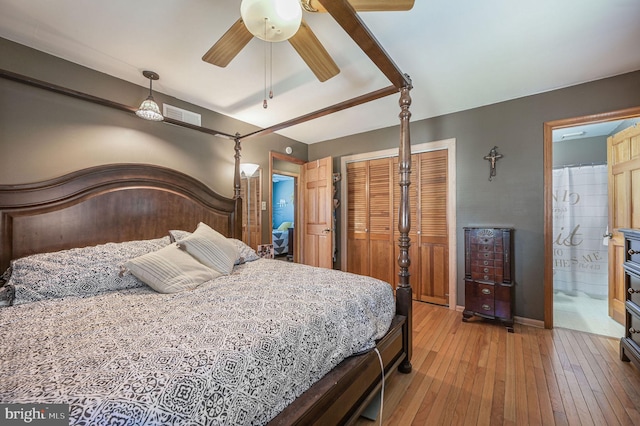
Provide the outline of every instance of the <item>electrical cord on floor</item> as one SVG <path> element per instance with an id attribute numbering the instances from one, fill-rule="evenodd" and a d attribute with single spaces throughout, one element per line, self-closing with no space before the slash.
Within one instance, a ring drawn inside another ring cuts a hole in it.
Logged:
<path id="1" fill-rule="evenodd" d="M 380 401 L 379 422 L 380 426 L 382 426 L 383 422 L 383 404 L 384 398 L 385 378 L 384 367 L 382 357 L 378 349 L 379 348 L 374 348 L 375 352 L 377 353 L 380 364 L 381 370 L 381 382 Z"/>

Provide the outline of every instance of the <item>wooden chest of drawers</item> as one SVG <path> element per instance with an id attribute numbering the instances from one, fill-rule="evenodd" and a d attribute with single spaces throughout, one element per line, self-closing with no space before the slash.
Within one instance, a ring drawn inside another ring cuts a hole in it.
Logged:
<path id="1" fill-rule="evenodd" d="M 625 334 L 620 343 L 620 358 L 624 361 L 631 361 L 635 364 L 637 368 L 640 368 L 640 230 L 630 229 L 621 229 L 620 231 L 624 234 L 625 240 L 625 261 L 623 266 L 625 273 L 625 308 L 626 312 L 625 319 Z"/>
<path id="2" fill-rule="evenodd" d="M 473 316 L 484 318 L 501 320 L 510 332 L 513 332 L 513 228 L 474 228 L 468 227 L 464 229 L 465 259 L 465 309 L 463 313 L 463 321 L 467 321 Z"/>

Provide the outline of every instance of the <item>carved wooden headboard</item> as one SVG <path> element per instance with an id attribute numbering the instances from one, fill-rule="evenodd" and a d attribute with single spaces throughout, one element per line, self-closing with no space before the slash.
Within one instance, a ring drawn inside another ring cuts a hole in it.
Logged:
<path id="1" fill-rule="evenodd" d="M 156 238 L 168 235 L 170 229 L 193 230 L 201 220 L 226 236 L 240 238 L 241 227 L 239 200 L 224 197 L 214 192 L 202 183 L 184 174 L 167 168 L 144 164 L 112 164 L 85 169 L 43 182 L 17 185 L 0 185 L 0 272 L 8 268 L 10 260 L 32 254 L 93 245 L 103 243 Z"/>

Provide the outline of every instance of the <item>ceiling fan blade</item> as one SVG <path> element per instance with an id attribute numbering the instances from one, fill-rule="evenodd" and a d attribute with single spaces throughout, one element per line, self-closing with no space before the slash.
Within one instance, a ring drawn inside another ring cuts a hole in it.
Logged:
<path id="1" fill-rule="evenodd" d="M 230 28 L 207 52 L 201 59 L 204 61 L 220 67 L 226 67 L 230 62 L 248 43 L 253 37 L 244 24 L 240 17 Z"/>
<path id="2" fill-rule="evenodd" d="M 347 0 L 355 10 L 359 12 L 376 11 L 406 11 L 412 9 L 415 0 Z M 319 0 L 301 0 L 304 9 L 310 12 L 327 12 L 324 6 L 320 2 Z"/>
<path id="3" fill-rule="evenodd" d="M 329 54 L 320 42 L 311 29 L 303 19 L 299 29 L 295 35 L 288 40 L 315 75 L 319 81 L 323 82 L 338 74 L 340 70 Z"/>

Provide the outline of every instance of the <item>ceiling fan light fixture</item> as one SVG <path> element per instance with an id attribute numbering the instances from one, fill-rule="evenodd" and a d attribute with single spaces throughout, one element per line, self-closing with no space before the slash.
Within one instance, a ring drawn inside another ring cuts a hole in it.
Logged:
<path id="1" fill-rule="evenodd" d="M 275 42 L 284 41 L 292 37 L 298 30 L 300 26 L 302 17 L 302 10 L 299 0 L 242 0 L 240 10 L 243 22 L 250 33 L 258 38 L 268 42 Z"/>
<path id="2" fill-rule="evenodd" d="M 146 71 L 146 70 L 142 72 L 144 76 L 149 79 L 150 83 L 149 90 L 149 95 L 141 104 L 139 108 L 136 112 L 137 116 L 146 120 L 155 121 L 163 121 L 164 118 L 160 111 L 158 104 L 154 100 L 152 94 L 152 82 L 159 79 L 159 75 L 152 71 Z"/>

